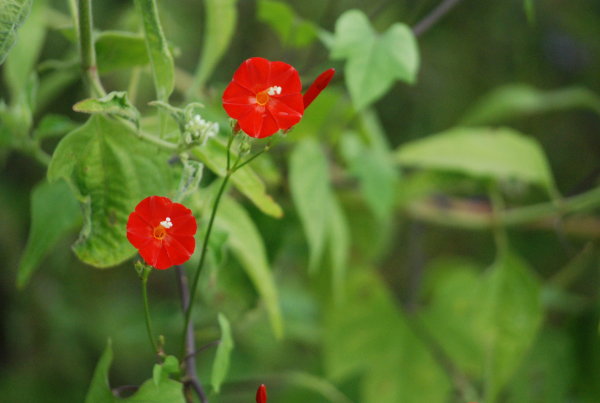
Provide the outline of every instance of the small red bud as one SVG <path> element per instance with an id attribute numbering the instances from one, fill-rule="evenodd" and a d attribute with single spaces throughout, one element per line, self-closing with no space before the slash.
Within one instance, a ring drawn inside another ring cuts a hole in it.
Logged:
<path id="1" fill-rule="evenodd" d="M 258 389 L 256 395 L 256 402 L 259 403 L 267 403 L 267 397 L 266 386 L 263 384 L 261 384 Z"/>
<path id="2" fill-rule="evenodd" d="M 335 73 L 335 68 L 330 68 L 319 75 L 314 81 L 308 89 L 303 96 L 304 108 L 306 109 L 320 93 L 324 89 L 325 89 L 333 77 Z"/>

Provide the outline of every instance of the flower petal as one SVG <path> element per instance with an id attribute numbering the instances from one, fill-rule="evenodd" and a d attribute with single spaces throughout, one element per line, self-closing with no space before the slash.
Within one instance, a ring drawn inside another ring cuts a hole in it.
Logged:
<path id="1" fill-rule="evenodd" d="M 268 80 L 270 75 L 271 63 L 266 59 L 258 57 L 253 57 L 243 62 L 234 74 L 233 81 L 255 93 L 255 94 L 267 88 Z"/>

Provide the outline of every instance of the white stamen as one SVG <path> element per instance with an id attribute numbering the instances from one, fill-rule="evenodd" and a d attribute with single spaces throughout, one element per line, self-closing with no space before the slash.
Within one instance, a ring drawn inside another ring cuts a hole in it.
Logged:
<path id="1" fill-rule="evenodd" d="M 173 226 L 173 222 L 172 224 L 170 217 L 166 217 L 166 219 L 165 220 L 160 222 L 160 225 L 167 229 L 172 227 Z"/>
<path id="2" fill-rule="evenodd" d="M 282 91 L 282 88 L 279 86 L 271 86 L 267 91 L 267 93 L 269 96 L 280 95 Z"/>

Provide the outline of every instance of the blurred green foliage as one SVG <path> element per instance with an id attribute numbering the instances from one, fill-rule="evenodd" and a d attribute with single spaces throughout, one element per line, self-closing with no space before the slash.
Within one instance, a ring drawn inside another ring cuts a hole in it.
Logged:
<path id="1" fill-rule="evenodd" d="M 130 258 L 134 251 L 125 239 L 124 221 L 136 202 L 149 193 L 175 196 L 184 166 L 164 144 L 179 144 L 177 115 L 191 102 L 203 103 L 202 117 L 220 123 L 221 133 L 203 146 L 194 146 L 185 157 L 205 164 L 203 179 L 185 201 L 199 217 L 201 241 L 220 179 L 225 174 L 228 121 L 219 99 L 234 70 L 246 57 L 259 56 L 294 64 L 306 85 L 327 67 L 337 68 L 335 80 L 307 111 L 301 123 L 267 153 L 235 173 L 216 220 L 195 314 L 197 354 L 199 376 L 213 402 L 251 402 L 259 383 L 267 384 L 270 402 L 400 403 L 425 402 L 600 402 L 599 298 L 600 162 L 600 3 L 583 0 L 461 2 L 421 36 L 409 31 L 439 4 L 433 0 L 404 1 L 308 0 L 301 2 L 266 0 L 187 0 L 168 2 L 106 0 L 93 2 L 94 46 L 100 84 L 94 91 L 110 93 L 106 98 L 88 101 L 90 77 L 81 72 L 74 1 L 44 0 L 29 1 L 6 0 L 0 7 L 0 70 L 0 258 L 3 263 L 0 286 L 0 400 L 14 402 L 117 401 L 108 387 L 143 385 L 124 401 L 182 401 L 174 358 L 156 366 L 145 333 L 140 286 Z M 178 353 L 183 323 L 175 274 L 170 270 L 153 272 L 149 284 L 155 332 L 164 335 L 166 352 Z M 197 267 L 197 253 L 185 268 Z M 157 99 L 168 104 L 147 104 Z"/>

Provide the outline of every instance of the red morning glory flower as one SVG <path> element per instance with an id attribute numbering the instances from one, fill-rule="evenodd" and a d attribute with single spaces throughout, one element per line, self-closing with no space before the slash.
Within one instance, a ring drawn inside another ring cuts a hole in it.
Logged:
<path id="1" fill-rule="evenodd" d="M 273 62 L 263 58 L 256 57 L 245 60 L 234 74 L 233 78 L 225 90 L 222 99 L 224 108 L 230 117 L 237 120 L 240 128 L 251 137 L 261 138 L 271 136 L 279 130 L 285 130 L 289 129 L 300 121 L 304 112 L 304 104 L 301 92 L 302 86 L 298 73 L 295 68 L 288 64 L 278 61 Z"/>
<path id="2" fill-rule="evenodd" d="M 166 269 L 172 266 L 182 264 L 188 260 L 194 252 L 196 243 L 194 237 L 197 230 L 197 223 L 191 211 L 181 204 L 173 202 L 165 197 L 151 196 L 142 200 L 130 215 L 127 224 L 127 237 L 131 244 L 137 249 L 146 263 L 158 269 Z"/>
<path id="3" fill-rule="evenodd" d="M 313 101 L 327 86 L 333 77 L 335 73 L 335 69 L 330 68 L 319 75 L 314 81 L 305 93 L 303 97 L 304 106 L 305 110 Z"/>
<path id="4" fill-rule="evenodd" d="M 263 384 L 261 384 L 258 389 L 256 395 L 256 402 L 259 403 L 267 403 L 267 397 L 266 386 Z"/>

